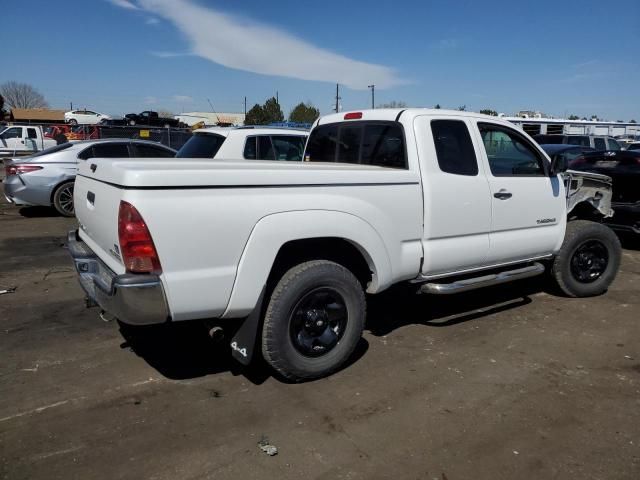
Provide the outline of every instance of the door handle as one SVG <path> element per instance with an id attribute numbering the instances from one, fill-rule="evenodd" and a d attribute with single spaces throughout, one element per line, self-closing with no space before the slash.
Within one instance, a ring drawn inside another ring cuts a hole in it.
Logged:
<path id="1" fill-rule="evenodd" d="M 501 190 L 495 193 L 494 192 L 494 197 L 501 200 L 505 200 L 510 198 L 512 197 L 512 193 L 509 192 L 504 189 L 501 189 Z"/>

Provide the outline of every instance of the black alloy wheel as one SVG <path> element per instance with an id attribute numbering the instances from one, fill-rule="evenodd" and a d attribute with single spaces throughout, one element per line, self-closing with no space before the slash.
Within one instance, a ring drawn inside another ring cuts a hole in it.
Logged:
<path id="1" fill-rule="evenodd" d="M 298 352 L 307 357 L 318 357 L 326 354 L 332 350 L 342 338 L 348 322 L 348 314 L 344 299 L 339 292 L 331 288 L 324 287 L 315 289 L 303 296 L 291 312 L 290 321 L 290 334 L 292 343 Z"/>
<path id="2" fill-rule="evenodd" d="M 587 240 L 578 247 L 572 255 L 570 268 L 573 276 L 576 280 L 582 283 L 591 283 L 599 279 L 606 270 L 609 262 L 609 257 L 607 249 L 603 243 L 597 240 Z"/>

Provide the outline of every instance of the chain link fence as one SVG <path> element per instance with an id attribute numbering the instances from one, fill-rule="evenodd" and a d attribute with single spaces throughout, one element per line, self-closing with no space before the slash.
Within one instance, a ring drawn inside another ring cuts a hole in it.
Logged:
<path id="1" fill-rule="evenodd" d="M 58 139 L 60 142 L 65 141 L 59 135 L 62 133 L 68 141 L 78 140 L 111 139 L 115 138 L 138 139 L 147 140 L 161 143 L 176 150 L 180 149 L 192 135 L 191 129 L 187 128 L 164 127 L 142 126 L 113 126 L 91 125 L 80 125 L 70 128 L 70 132 L 59 132 L 57 138 L 55 134 L 51 137 Z"/>

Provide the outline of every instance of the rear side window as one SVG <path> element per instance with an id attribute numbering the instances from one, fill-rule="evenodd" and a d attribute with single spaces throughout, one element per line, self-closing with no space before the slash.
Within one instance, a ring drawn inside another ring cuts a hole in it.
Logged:
<path id="1" fill-rule="evenodd" d="M 158 158 L 168 158 L 176 156 L 172 151 L 159 147 L 153 145 L 141 144 L 134 144 L 135 152 L 135 157 Z"/>
<path id="2" fill-rule="evenodd" d="M 566 137 L 567 139 L 567 144 L 584 146 L 588 147 L 592 146 L 590 144 L 589 137 L 587 136 L 582 136 L 578 135 L 574 136 L 571 135 Z"/>
<path id="3" fill-rule="evenodd" d="M 98 157 L 103 158 L 125 158 L 129 157 L 129 153 L 127 144 L 109 143 L 103 144 L 97 144 L 92 147 L 92 152 L 88 158 Z"/>
<path id="4" fill-rule="evenodd" d="M 606 150 L 606 146 L 605 139 L 603 138 L 594 138 L 594 146 L 596 150 L 602 151 Z"/>
<path id="5" fill-rule="evenodd" d="M 275 135 L 271 137 L 276 159 L 276 160 L 293 161 L 301 161 L 305 145 L 306 136 L 292 135 L 287 136 L 285 135 Z"/>
<path id="6" fill-rule="evenodd" d="M 615 139 L 609 138 L 607 140 L 609 145 L 608 150 L 614 151 L 618 151 L 621 150 L 621 146 L 620 145 Z"/>
<path id="7" fill-rule="evenodd" d="M 258 159 L 263 160 L 275 160 L 275 154 L 271 140 L 270 136 L 258 136 Z"/>
<path id="8" fill-rule="evenodd" d="M 431 122 L 431 128 L 439 167 L 443 172 L 460 175 L 475 176 L 478 174 L 478 167 L 477 160 L 469 132 L 467 126 L 463 121 L 453 120 L 435 120 Z"/>
<path id="9" fill-rule="evenodd" d="M 392 168 L 407 168 L 404 134 L 401 125 L 396 122 L 347 122 L 343 123 L 316 127 L 310 135 L 305 154 L 305 161 L 320 162 L 333 162 L 362 164 Z"/>
<path id="10" fill-rule="evenodd" d="M 36 139 L 37 137 L 37 133 L 35 128 L 28 128 L 27 130 L 28 138 L 32 139 Z"/>
<path id="11" fill-rule="evenodd" d="M 180 148 L 175 156 L 178 158 L 213 158 L 217 153 L 221 146 L 225 142 L 225 137 L 216 134 L 200 133 L 196 133 Z"/>

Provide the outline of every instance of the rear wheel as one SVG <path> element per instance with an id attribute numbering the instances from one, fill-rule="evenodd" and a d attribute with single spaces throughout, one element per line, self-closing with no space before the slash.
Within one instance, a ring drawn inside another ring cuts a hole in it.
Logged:
<path id="1" fill-rule="evenodd" d="M 292 268 L 280 279 L 271 296 L 264 319 L 262 342 L 263 357 L 278 373 L 290 380 L 301 381 L 325 376 L 337 370 L 352 354 L 362 334 L 366 313 L 366 303 L 362 287 L 351 271 L 340 265 L 326 260 L 317 260 L 303 263 Z"/>
<path id="2" fill-rule="evenodd" d="M 61 184 L 55 191 L 53 197 L 53 204 L 55 209 L 62 215 L 68 217 L 73 217 L 75 213 L 74 208 L 73 198 L 74 182 L 72 181 Z"/>
<path id="3" fill-rule="evenodd" d="M 615 234 L 610 228 L 598 223 L 582 220 L 568 222 L 564 241 L 560 251 L 553 261 L 552 272 L 553 279 L 562 292 L 571 297 L 584 297 L 602 294 L 606 291 L 615 278 L 619 267 L 621 256 L 621 247 L 620 242 Z"/>
<path id="4" fill-rule="evenodd" d="M 73 126 L 79 125 L 78 124 L 78 123 L 76 119 L 70 119 L 68 123 Z"/>

